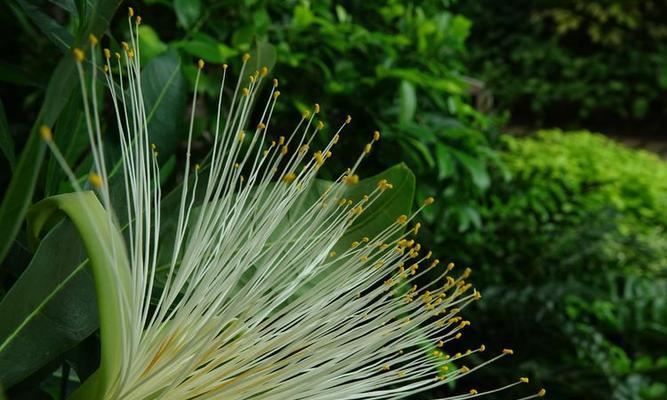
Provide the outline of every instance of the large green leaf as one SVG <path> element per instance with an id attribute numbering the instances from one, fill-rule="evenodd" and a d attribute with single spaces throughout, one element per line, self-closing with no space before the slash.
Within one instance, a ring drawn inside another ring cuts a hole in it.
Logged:
<path id="1" fill-rule="evenodd" d="M 161 154 L 171 154 L 178 144 L 182 141 L 187 130 L 183 129 L 182 123 L 186 104 L 186 86 L 181 69 L 181 60 L 177 52 L 172 49 L 152 60 L 141 72 L 142 86 L 148 124 L 148 130 L 151 136 L 151 141 L 156 144 Z"/>
<path id="2" fill-rule="evenodd" d="M 45 153 L 45 146 L 38 134 L 40 125 L 53 126 L 77 84 L 77 78 L 74 60 L 70 53 L 66 53 L 62 58 L 54 70 L 48 85 L 45 95 L 44 102 L 22 153 L 4 197 L 0 206 L 0 231 L 2 235 L 0 239 L 0 261 L 2 261 L 13 243 L 28 208 L 32 202 L 32 197 Z M 82 25 L 81 32 L 77 37 L 77 43 L 84 41 L 90 31 L 98 36 L 106 29 L 112 16 L 121 0 L 98 0 L 91 2 L 86 23 Z"/>
<path id="3" fill-rule="evenodd" d="M 123 342 L 121 333 L 123 326 L 127 327 L 127 316 L 123 315 L 121 304 L 129 298 L 128 291 L 131 287 L 130 271 L 122 234 L 113 224 L 108 224 L 107 213 L 92 192 L 82 192 L 54 196 L 41 201 L 32 208 L 28 216 L 28 239 L 33 242 L 38 240 L 40 232 L 56 218 L 64 216 L 70 219 L 79 234 L 86 252 L 89 257 L 94 279 L 99 316 L 102 353 L 100 368 L 82 387 L 78 392 L 79 398 L 98 398 L 97 393 L 102 392 L 112 383 L 119 373 Z"/>
<path id="4" fill-rule="evenodd" d="M 0 303 L 0 377 L 0 381 L 6 387 L 10 387 L 30 375 L 65 351 L 77 344 L 96 329 L 98 325 L 94 289 L 83 248 L 74 228 L 69 222 L 61 223 L 49 233 L 40 244 L 31 262 L 25 271 Z"/>

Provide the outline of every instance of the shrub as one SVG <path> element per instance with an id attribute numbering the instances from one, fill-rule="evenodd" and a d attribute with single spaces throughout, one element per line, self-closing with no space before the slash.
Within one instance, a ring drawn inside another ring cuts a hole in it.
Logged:
<path id="1" fill-rule="evenodd" d="M 623 399 L 656 399 L 665 397 L 667 369 L 667 261 L 667 164 L 648 152 L 628 149 L 597 134 L 551 130 L 528 137 L 503 137 L 503 159 L 513 178 L 508 184 L 493 185 L 482 212 L 483 228 L 472 234 L 451 236 L 444 245 L 471 256 L 460 260 L 479 266 L 482 271 L 474 280 L 482 283 L 482 293 L 486 298 L 475 318 L 479 332 L 492 332 L 502 346 L 514 344 L 531 358 L 517 357 L 515 368 L 489 369 L 500 376 L 520 368 L 544 381 L 556 398 Z"/>

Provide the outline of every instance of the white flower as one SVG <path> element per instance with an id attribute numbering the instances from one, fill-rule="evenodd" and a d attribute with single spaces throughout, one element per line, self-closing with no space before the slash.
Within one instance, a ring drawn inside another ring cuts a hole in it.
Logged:
<path id="1" fill-rule="evenodd" d="M 230 104 L 224 105 L 223 89 L 228 83 L 229 69 L 224 65 L 213 144 L 206 170 L 191 166 L 190 152 L 197 92 L 195 88 L 179 209 L 162 210 L 156 149 L 150 144 L 141 87 L 137 25 L 141 21 L 130 12 L 130 43 L 123 43 L 123 55 L 104 50 L 104 70 L 119 129 L 126 200 L 129 212 L 128 243 L 106 246 L 103 253 L 113 268 L 96 277 L 101 305 L 102 367 L 73 397 L 77 398 L 132 399 L 371 399 L 398 398 L 450 382 L 512 351 L 507 350 L 474 368 L 464 366 L 467 355 L 485 350 L 483 346 L 463 354 L 447 354 L 448 343 L 461 337 L 461 330 L 470 323 L 457 315 L 461 309 L 481 296 L 465 282 L 470 270 L 452 278 L 453 265 L 441 266 L 410 237 L 420 228 L 404 229 L 415 216 L 402 216 L 374 238 L 362 238 L 336 253 L 342 236 L 359 215 L 393 185 L 383 181 L 358 201 L 342 197 L 347 186 L 358 182 L 357 170 L 380 135 L 376 132 L 354 165 L 331 184 L 322 196 L 293 217 L 290 212 L 303 201 L 317 173 L 329 157 L 350 117 L 339 126 L 327 145 L 313 152 L 313 139 L 324 125 L 316 120 L 320 106 L 303 115 L 290 135 L 270 140 L 271 118 L 279 94 L 275 79 L 258 122 L 249 123 L 250 110 L 268 70 L 246 71 L 249 56 L 245 54 Z M 88 94 L 84 80 L 84 51 L 75 48 L 95 169 L 89 180 L 105 205 L 94 234 L 112 238 L 118 224 L 113 213 L 94 84 Z M 164 211 L 178 214 L 174 243 L 163 243 L 158 235 Z M 163 290 L 154 287 L 159 250 L 173 249 Z M 52 140 L 47 127 L 41 133 L 78 190 L 82 191 Z M 442 278 L 418 288 L 416 281 L 430 268 L 440 269 Z M 462 399 L 485 394 L 472 391 L 451 398 Z M 91 57 L 93 82 L 96 78 L 95 57 Z M 98 41 L 91 36 L 91 53 Z M 399 295 L 399 286 L 411 288 Z M 505 387 L 528 381 L 524 378 Z"/>

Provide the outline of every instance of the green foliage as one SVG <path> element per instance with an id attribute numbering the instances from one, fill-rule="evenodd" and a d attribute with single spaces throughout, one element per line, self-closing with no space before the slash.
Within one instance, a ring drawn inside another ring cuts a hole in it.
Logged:
<path id="1" fill-rule="evenodd" d="M 519 355 L 510 369 L 513 375 L 522 370 L 542 381 L 556 398 L 623 399 L 658 399 L 664 396 L 667 360 L 667 300 L 667 164 L 649 153 L 628 149 L 601 136 L 584 132 L 543 131 L 532 137 L 503 137 L 503 159 L 512 176 L 510 183 L 494 185 L 486 197 L 486 207 L 482 212 L 483 228 L 471 235 L 450 237 L 444 244 L 468 256 L 460 259 L 482 268 L 475 278 L 486 298 L 474 319 L 482 337 L 496 337 L 500 345 L 520 347 L 526 356 Z M 491 367 L 487 372 L 510 378 L 504 365 L 502 370 Z M 501 181 L 500 171 L 495 171 L 494 180 Z"/>
<path id="2" fill-rule="evenodd" d="M 536 120 L 556 121 L 571 124 L 577 119 L 603 124 L 621 121 L 658 121 L 667 114 L 667 104 L 663 96 L 667 83 L 667 49 L 665 45 L 667 8 L 662 1 L 599 0 L 595 1 L 571 0 L 556 2 L 545 0 L 522 0 L 509 3 L 490 0 L 460 2 L 462 12 L 475 22 L 471 42 L 471 61 L 492 89 L 501 106 L 510 108 L 521 117 L 532 114 Z"/>

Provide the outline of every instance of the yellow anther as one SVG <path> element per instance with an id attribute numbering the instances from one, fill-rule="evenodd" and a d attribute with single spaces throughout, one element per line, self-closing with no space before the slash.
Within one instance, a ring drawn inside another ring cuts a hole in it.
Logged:
<path id="1" fill-rule="evenodd" d="M 242 94 L 245 98 L 246 97 L 249 95 L 249 89 L 247 88 L 243 88 L 242 90 Z"/>
<path id="2" fill-rule="evenodd" d="M 98 40 L 96 36 L 94 34 L 90 33 L 88 37 L 88 40 L 91 45 L 91 46 L 95 46 L 98 44 Z"/>
<path id="3" fill-rule="evenodd" d="M 379 141 L 380 139 L 380 132 L 378 131 L 374 131 L 373 136 L 373 140 L 375 141 Z"/>
<path id="4" fill-rule="evenodd" d="M 316 114 L 320 112 L 320 105 L 317 103 L 315 103 L 314 106 L 314 113 L 316 113 Z"/>
<path id="5" fill-rule="evenodd" d="M 360 261 L 363 262 L 367 262 L 368 260 L 368 256 L 364 255 L 360 257 Z"/>
<path id="6" fill-rule="evenodd" d="M 363 207 L 360 205 L 356 205 L 352 210 L 353 215 L 360 215 L 363 211 Z"/>
<path id="7" fill-rule="evenodd" d="M 134 51 L 131 49 L 127 51 L 127 53 L 128 57 L 132 59 L 133 57 L 134 59 Z"/>
<path id="8" fill-rule="evenodd" d="M 198 172 L 201 168 L 200 164 L 196 163 L 198 164 L 195 164 L 195 171 L 196 171 Z"/>
<path id="9" fill-rule="evenodd" d="M 293 182 L 296 178 L 296 177 L 295 173 L 291 172 L 286 174 L 285 174 L 282 179 L 283 182 L 288 183 L 288 184 Z"/>
<path id="10" fill-rule="evenodd" d="M 249 75 L 249 79 L 251 83 L 254 83 L 256 79 L 255 75 L 254 74 L 250 74 L 252 75 Z"/>
<path id="11" fill-rule="evenodd" d="M 78 48 L 74 48 L 72 51 L 75 59 L 76 61 L 81 62 L 85 59 L 85 55 L 83 51 L 82 50 Z"/>
<path id="12" fill-rule="evenodd" d="M 251 58 L 250 54 L 246 53 L 242 56 L 242 61 L 245 62 L 246 62 Z"/>
<path id="13" fill-rule="evenodd" d="M 472 395 L 474 395 L 478 394 L 478 391 L 476 389 L 472 389 L 468 392 Z"/>
<path id="14" fill-rule="evenodd" d="M 329 257 L 335 257 L 337 253 L 335 252 L 337 251 L 332 251 L 329 253 Z"/>
<path id="15" fill-rule="evenodd" d="M 393 286 L 394 282 L 392 278 L 390 278 L 384 281 L 384 285 L 389 287 Z"/>
<path id="16" fill-rule="evenodd" d="M 40 128 L 39 132 L 42 139 L 46 141 L 51 141 L 53 137 L 53 134 L 51 128 L 43 124 Z"/>
<path id="17" fill-rule="evenodd" d="M 114 54 L 116 58 L 116 59 L 120 60 L 121 56 L 120 53 L 116 52 Z"/>
<path id="18" fill-rule="evenodd" d="M 107 65 L 103 65 L 103 71 L 105 74 L 108 73 L 109 69 Z"/>
<path id="19" fill-rule="evenodd" d="M 278 87 L 279 83 L 278 79 L 275 79 L 274 77 L 273 81 L 273 85 L 274 87 Z"/>
<path id="20" fill-rule="evenodd" d="M 538 397 L 544 397 L 546 393 L 546 390 L 543 388 L 541 388 L 539 392 L 537 394 Z"/>
<path id="21" fill-rule="evenodd" d="M 318 121 L 316 126 L 318 130 L 320 130 L 324 128 L 324 124 L 323 121 Z"/>
<path id="22" fill-rule="evenodd" d="M 346 184 L 349 185 L 355 185 L 359 183 L 359 176 L 355 174 L 349 175 L 345 175 L 343 179 Z"/>
<path id="23" fill-rule="evenodd" d="M 223 64 L 222 67 L 223 67 L 223 71 L 226 71 L 228 68 L 228 64 Z"/>
<path id="24" fill-rule="evenodd" d="M 128 15 L 129 17 L 133 17 L 134 15 L 134 9 L 132 7 L 128 7 Z"/>
<path id="25" fill-rule="evenodd" d="M 404 375 L 406 375 L 404 371 L 399 371 L 397 374 L 399 378 L 402 378 L 406 376 Z"/>
<path id="26" fill-rule="evenodd" d="M 529 383 L 529 378 L 527 377 L 520 377 L 520 382 L 525 383 Z"/>
<path id="27" fill-rule="evenodd" d="M 269 71 L 268 72 L 268 68 L 265 66 L 263 66 L 260 70 L 260 75 L 263 77 L 267 76 Z"/>
<path id="28" fill-rule="evenodd" d="M 416 223 L 412 230 L 415 235 L 418 234 L 420 227 L 421 229 L 421 225 L 418 221 L 418 223 Z"/>
<path id="29" fill-rule="evenodd" d="M 129 49 L 129 44 L 127 42 L 123 41 L 121 43 L 122 48 L 126 51 L 130 50 Z"/>
<path id="30" fill-rule="evenodd" d="M 279 91 L 275 91 L 273 94 L 273 98 L 276 99 L 280 96 L 281 92 Z"/>
<path id="31" fill-rule="evenodd" d="M 306 144 L 303 144 L 299 149 L 298 151 L 300 155 L 304 155 L 308 152 L 309 148 L 310 147 Z"/>
<path id="32" fill-rule="evenodd" d="M 102 187 L 102 183 L 103 184 L 101 176 L 95 173 L 91 173 L 88 178 L 89 182 L 96 188 L 98 188 Z"/>
<path id="33" fill-rule="evenodd" d="M 432 197 L 427 197 L 424 201 L 424 205 L 427 206 L 428 206 L 434 203 L 435 199 Z"/>
<path id="34" fill-rule="evenodd" d="M 142 20 L 141 16 L 137 16 L 136 19 L 136 25 L 140 25 Z"/>
<path id="35" fill-rule="evenodd" d="M 104 48 L 106 49 L 103 49 L 103 53 L 105 58 L 108 59 L 110 59 L 111 55 L 111 53 L 109 49 L 108 48 Z"/>
<path id="36" fill-rule="evenodd" d="M 321 151 L 318 151 L 314 153 L 313 156 L 317 164 L 318 165 L 322 166 L 324 162 L 324 158 Z"/>
<path id="37" fill-rule="evenodd" d="M 370 154 L 370 153 L 372 149 L 372 143 L 369 143 L 365 145 L 364 149 L 364 153 L 366 154 Z"/>
<path id="38" fill-rule="evenodd" d="M 337 144 L 340 138 L 339 134 L 335 134 L 332 139 L 332 143 L 334 144 Z"/>
<path id="39" fill-rule="evenodd" d="M 332 152 L 330 151 L 326 151 L 325 156 L 327 158 L 331 158 L 332 156 Z"/>
<path id="40" fill-rule="evenodd" d="M 353 241 L 350 246 L 351 248 L 355 248 L 359 246 L 360 243 L 357 241 Z"/>
<path id="41" fill-rule="evenodd" d="M 388 364 L 384 364 L 382 368 L 384 372 L 385 371 L 389 371 L 390 369 L 390 365 Z"/>
<path id="42" fill-rule="evenodd" d="M 483 344 L 481 345 L 480 346 L 478 350 L 480 352 L 484 352 L 486 349 L 485 345 Z"/>
<path id="43" fill-rule="evenodd" d="M 350 124 L 352 119 L 353 118 L 349 115 L 347 115 L 346 118 L 345 122 L 346 124 Z"/>
<path id="44" fill-rule="evenodd" d="M 382 191 L 384 191 L 388 189 L 392 189 L 393 187 L 394 186 L 385 179 L 383 179 L 378 182 L 377 187 Z"/>
<path id="45" fill-rule="evenodd" d="M 240 166 L 240 164 L 238 163 L 234 163 L 233 166 L 235 168 L 239 168 Z"/>
<path id="46" fill-rule="evenodd" d="M 514 353 L 512 349 L 508 349 L 506 348 L 502 350 L 502 353 L 506 355 L 513 355 Z"/>
<path id="47" fill-rule="evenodd" d="M 285 145 L 284 144 L 281 148 L 281 153 L 282 155 L 286 155 L 288 152 L 288 147 Z"/>
<path id="48" fill-rule="evenodd" d="M 198 67 L 200 70 L 204 68 L 205 64 L 203 60 L 204 59 L 199 59 L 197 63 Z"/>
<path id="49" fill-rule="evenodd" d="M 406 223 L 407 223 L 408 219 L 409 218 L 405 215 L 400 215 L 397 219 L 396 221 L 397 223 L 402 225 Z"/>
<path id="50" fill-rule="evenodd" d="M 280 136 L 279 139 L 278 144 L 282 146 L 282 144 L 283 146 L 285 142 L 285 138 L 284 136 Z"/>
<path id="51" fill-rule="evenodd" d="M 456 334 L 454 338 L 456 339 L 460 339 L 462 336 L 462 332 L 461 334 L 460 332 Z"/>
<path id="52" fill-rule="evenodd" d="M 463 366 L 462 365 L 461 370 L 462 373 L 466 373 L 470 371 L 470 370 L 467 366 Z"/>
<path id="53" fill-rule="evenodd" d="M 306 110 L 302 113 L 303 120 L 304 119 L 308 119 L 310 116 L 310 111 Z"/>
<path id="54" fill-rule="evenodd" d="M 437 347 L 442 348 L 444 345 L 444 341 L 441 340 L 440 339 L 436 345 Z"/>
<path id="55" fill-rule="evenodd" d="M 476 290 L 473 293 L 473 299 L 476 300 L 480 300 L 481 298 L 482 297 L 480 292 Z"/>
<path id="56" fill-rule="evenodd" d="M 447 271 L 451 271 L 455 266 L 455 264 L 450 262 L 447 266 L 447 268 L 446 266 Z"/>
<path id="57" fill-rule="evenodd" d="M 241 143 L 244 140 L 245 136 L 246 135 L 244 131 L 240 131 L 242 132 L 239 132 L 238 138 Z"/>
<path id="58" fill-rule="evenodd" d="M 266 125 L 264 123 L 260 122 L 257 126 L 258 131 L 259 130 L 262 130 L 266 128 Z"/>

